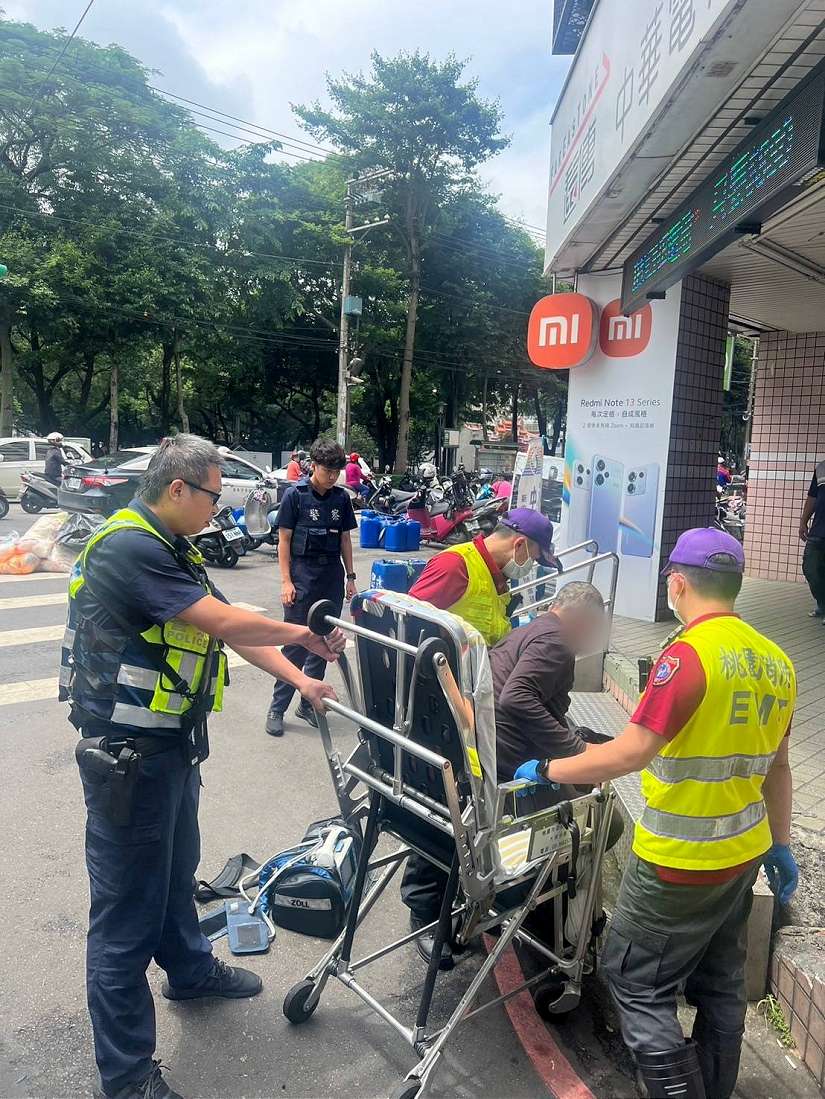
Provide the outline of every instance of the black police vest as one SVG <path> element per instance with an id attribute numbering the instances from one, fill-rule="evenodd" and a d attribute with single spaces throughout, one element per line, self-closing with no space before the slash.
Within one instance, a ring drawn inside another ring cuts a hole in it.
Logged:
<path id="1" fill-rule="evenodd" d="M 299 515 L 291 537 L 290 550 L 292 555 L 310 557 L 326 555 L 340 557 L 344 514 L 348 498 L 341 486 L 335 486 L 323 497 L 316 496 L 309 482 L 300 482 L 295 487 L 299 502 Z"/>

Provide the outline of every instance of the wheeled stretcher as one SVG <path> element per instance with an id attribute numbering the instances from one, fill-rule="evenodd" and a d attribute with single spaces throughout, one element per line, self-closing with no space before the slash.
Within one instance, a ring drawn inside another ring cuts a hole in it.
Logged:
<path id="1" fill-rule="evenodd" d="M 326 699 L 326 709 L 348 720 L 357 728 L 358 744 L 345 760 L 334 747 L 325 714 L 319 716 L 321 736 L 343 817 L 362 828 L 363 842 L 347 924 L 338 939 L 285 998 L 283 1012 L 292 1023 L 303 1023 L 313 1014 L 330 977 L 336 978 L 378 1014 L 410 1045 L 418 1060 L 392 1094 L 392 1099 L 411 1099 L 424 1089 L 448 1040 L 461 1022 L 550 976 L 559 992 L 550 1009 L 564 1014 L 580 1001 L 582 976 L 595 962 L 601 911 L 601 863 L 606 848 L 614 797 L 608 786 L 525 816 L 517 791 L 532 788 L 530 783 L 497 781 L 493 691 L 488 655 L 481 637 L 461 619 L 403 594 L 371 591 L 355 601 L 352 623 L 331 615 L 332 605 L 321 601 L 312 608 L 308 625 L 319 634 L 339 627 L 355 640 L 355 663 L 343 665 L 352 704 Z M 360 926 L 412 850 L 448 873 L 448 881 L 438 921 L 359 958 L 353 953 Z M 422 935 L 434 931 L 436 940 L 414 1021 L 396 1018 L 362 983 L 362 969 Z M 498 937 L 444 1026 L 433 1029 L 428 1025 L 442 944 L 450 940 L 462 947 L 483 931 Z M 514 938 L 532 947 L 546 968 L 507 995 L 474 1007 L 476 994 Z M 525 921 L 538 904 L 557 898 L 540 940 L 524 928 Z M 561 899 L 576 897 L 578 872 L 585 863 L 590 867 L 577 901 L 564 920 Z M 401 842 L 396 852 L 378 858 L 374 848 L 381 832 Z M 505 895 L 524 897 L 515 906 Z"/>

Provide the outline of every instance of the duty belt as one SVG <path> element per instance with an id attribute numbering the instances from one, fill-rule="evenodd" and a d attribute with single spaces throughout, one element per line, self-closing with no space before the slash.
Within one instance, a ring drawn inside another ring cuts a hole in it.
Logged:
<path id="1" fill-rule="evenodd" d="M 166 737 L 151 736 L 143 737 L 125 737 L 118 734 L 102 737 L 100 743 L 103 750 L 117 755 L 123 748 L 127 748 L 138 753 L 143 758 L 147 758 L 173 750 L 181 751 L 182 739 L 179 735 Z M 90 733 L 89 738 L 95 735 Z"/>

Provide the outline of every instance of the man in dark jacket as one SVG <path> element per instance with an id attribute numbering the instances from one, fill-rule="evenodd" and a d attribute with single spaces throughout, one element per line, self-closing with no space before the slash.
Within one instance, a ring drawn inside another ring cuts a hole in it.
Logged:
<path id="1" fill-rule="evenodd" d="M 576 755 L 586 750 L 587 741 L 574 726 L 569 725 L 566 717 L 574 678 L 576 654 L 594 651 L 600 646 L 604 627 L 604 604 L 602 595 L 591 583 L 571 582 L 560 589 L 550 610 L 540 615 L 528 626 L 513 631 L 489 651 L 496 703 L 497 767 L 499 781 L 509 781 L 524 758 L 558 758 Z"/>

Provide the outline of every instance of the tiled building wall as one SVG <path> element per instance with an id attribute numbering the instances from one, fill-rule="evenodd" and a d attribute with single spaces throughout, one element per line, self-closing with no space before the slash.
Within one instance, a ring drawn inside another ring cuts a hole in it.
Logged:
<path id="1" fill-rule="evenodd" d="M 722 392 L 729 303 L 729 286 L 703 276 L 693 275 L 684 280 L 682 290 L 666 489 L 664 503 L 661 565 L 665 562 L 679 534 L 687 528 L 710 525 L 714 517 L 716 464 L 721 433 Z M 669 616 L 664 586 L 660 585 L 657 603 L 657 621 Z"/>
<path id="2" fill-rule="evenodd" d="M 749 574 L 763 578 L 805 582 L 801 570 L 802 546 L 798 538 L 799 518 L 815 464 L 825 457 L 825 332 L 799 334 L 775 333 L 761 337 L 760 343 L 749 473 L 745 546 Z"/>

